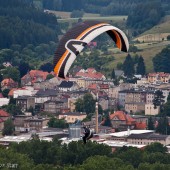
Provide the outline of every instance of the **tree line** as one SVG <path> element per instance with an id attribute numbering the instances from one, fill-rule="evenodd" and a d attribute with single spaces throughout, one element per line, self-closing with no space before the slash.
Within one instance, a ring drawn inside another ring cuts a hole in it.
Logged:
<path id="1" fill-rule="evenodd" d="M 49 62 L 53 60 L 54 55 L 57 45 L 58 44 L 53 41 L 51 41 L 46 44 L 44 43 L 39 44 L 35 46 L 32 44 L 30 44 L 26 45 L 23 49 L 22 46 L 19 44 L 12 44 L 10 48 L 1 49 L 0 52 L 0 59 L 1 65 L 5 62 L 9 62 L 14 66 L 18 66 L 24 62 L 28 64 L 33 68 L 39 68 L 40 65 L 46 62 Z"/>
<path id="2" fill-rule="evenodd" d="M 128 54 L 125 59 L 123 63 L 119 63 L 117 66 L 118 69 L 122 69 L 124 72 L 124 76 L 126 76 L 127 78 L 131 78 L 135 75 L 134 74 L 142 75 L 143 77 L 146 73 L 146 69 L 144 60 L 142 56 L 135 55 L 133 58 L 130 54 Z"/>
<path id="3" fill-rule="evenodd" d="M 109 169 L 116 170 L 136 170 L 151 169 L 149 170 L 159 169 L 166 170 L 170 166 L 169 162 L 170 156 L 167 152 L 167 148 L 159 143 L 154 143 L 145 147 L 145 148 L 141 150 L 136 148 L 130 147 L 123 147 L 118 149 L 112 153 L 111 147 L 103 144 L 97 144 L 99 143 L 89 141 L 86 145 L 83 145 L 82 141 L 74 142 L 67 144 L 63 144 L 55 137 L 52 142 L 43 141 L 39 140 L 38 136 L 33 135 L 30 141 L 18 143 L 13 143 L 8 149 L 0 148 L 0 159 L 5 165 L 10 162 L 18 165 L 18 169 L 39 169 L 44 170 L 48 169 L 53 170 L 53 169 L 62 170 L 86 170 L 90 169 L 97 170 Z"/>
<path id="4" fill-rule="evenodd" d="M 14 66 L 18 66 L 24 62 L 29 63 L 33 69 L 33 67 L 38 68 L 45 60 L 52 61 L 58 41 L 58 36 L 61 32 L 55 16 L 47 14 L 40 10 L 35 8 L 33 5 L 33 1 L 26 0 L 22 1 L 20 0 L 12 1 L 8 0 L 4 2 L 4 1 L 0 0 L 0 35 L 1 33 L 0 40 L 0 63 L 9 62 Z M 38 62 L 41 60 L 43 62 Z"/>
<path id="5" fill-rule="evenodd" d="M 141 3 L 137 4 L 137 6 L 129 13 L 127 21 L 127 27 L 131 28 L 133 31 L 133 35 L 135 36 L 142 33 L 143 32 L 149 29 L 158 23 L 165 14 L 165 12 L 163 8 L 162 7 L 162 2 L 160 1 L 152 1 L 144 2 L 142 1 Z"/>
<path id="6" fill-rule="evenodd" d="M 42 0 L 42 5 L 44 9 L 48 9 L 62 11 L 67 11 L 71 12 L 72 17 L 82 17 L 83 13 L 84 12 L 97 13 L 103 16 L 123 15 L 127 15 L 128 16 L 127 23 L 127 28 L 132 32 L 132 36 L 136 36 L 149 29 L 158 23 L 164 15 L 170 13 L 170 4 L 168 1 L 164 0 L 157 0 L 149 1 L 145 0 L 141 2 L 142 1 L 136 0 L 118 0 L 120 1 L 114 0 L 95 0 L 97 1 L 89 0 L 74 0 L 70 1 L 64 0 L 52 0 L 50 1 L 46 0 Z"/>
<path id="7" fill-rule="evenodd" d="M 168 46 L 165 48 L 159 53 L 155 56 L 153 58 L 154 71 L 157 72 L 161 72 L 170 73 L 170 56 L 169 58 L 170 50 L 170 46 Z"/>
<path id="8" fill-rule="evenodd" d="M 42 0 L 42 4 L 44 9 L 48 9 L 62 11 L 70 11 L 70 12 L 74 10 L 83 10 L 86 12 L 95 13 L 99 13 L 102 15 L 128 15 L 138 4 L 142 4 L 140 0 L 118 0 L 120 1 L 114 0 L 74 0 L 70 1 L 64 0 L 49 0 L 51 1 L 46 0 Z M 170 6 L 169 1 L 165 0 L 154 0 L 153 3 L 157 3 L 159 1 L 165 10 L 168 10 L 169 4 Z M 144 4 L 148 2 L 147 0 L 143 0 L 142 3 Z"/>

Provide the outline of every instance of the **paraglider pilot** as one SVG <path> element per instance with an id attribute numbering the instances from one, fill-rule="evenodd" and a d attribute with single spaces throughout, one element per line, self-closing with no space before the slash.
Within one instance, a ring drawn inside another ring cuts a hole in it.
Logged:
<path id="1" fill-rule="evenodd" d="M 84 144 L 86 144 L 87 140 L 88 140 L 93 137 L 93 133 L 92 129 L 88 128 L 84 126 L 83 129 L 84 127 L 84 136 L 82 137 L 83 139 Z"/>

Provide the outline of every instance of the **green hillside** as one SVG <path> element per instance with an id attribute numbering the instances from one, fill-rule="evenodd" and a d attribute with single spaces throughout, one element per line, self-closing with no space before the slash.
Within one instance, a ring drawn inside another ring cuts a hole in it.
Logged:
<path id="1" fill-rule="evenodd" d="M 50 56 L 53 56 L 58 42 L 58 36 L 61 32 L 57 22 L 56 17 L 50 14 L 45 13 L 41 10 L 34 8 L 29 0 L 14 0 L 16 1 L 6 0 L 7 1 L 0 0 L 0 59 L 0 63 L 6 62 L 10 62 L 15 66 L 19 65 L 22 62 L 27 62 L 33 66 L 31 67 L 37 67 L 43 62 L 50 58 Z"/>
<path id="2" fill-rule="evenodd" d="M 166 41 L 166 37 L 170 34 L 170 28 L 169 30 L 170 24 L 170 15 L 169 17 L 168 15 L 163 18 L 159 24 L 148 30 L 136 38 L 132 39 L 133 41 L 130 40 L 130 44 L 132 44 L 137 47 L 140 51 L 136 52 L 137 53 L 130 52 L 131 56 L 140 55 L 144 58 L 145 63 L 147 72 L 153 72 L 153 65 L 152 60 L 155 55 L 161 52 L 163 48 L 170 44 L 170 41 Z M 123 63 L 127 54 L 127 53 L 120 52 L 117 48 L 113 47 L 113 44 L 108 47 L 109 54 L 108 56 L 102 53 L 100 47 L 98 49 L 100 56 L 101 60 L 105 59 L 103 58 L 109 58 L 100 63 L 104 64 L 102 66 L 102 70 L 100 70 L 106 74 L 111 73 L 112 69 L 115 68 L 115 70 L 118 63 Z M 106 19 L 107 22 L 113 21 L 116 26 L 120 27 L 122 29 L 127 33 L 126 30 L 126 20 L 127 16 L 122 16 L 102 17 L 94 17 L 93 14 L 87 19 L 93 19 L 95 18 L 103 20 Z M 72 23 L 77 22 L 78 19 L 72 18 L 66 18 L 62 17 L 64 18 L 58 20 L 59 24 L 68 23 Z M 80 58 L 82 55 L 81 56 L 77 58 L 77 64 L 80 65 L 85 66 Z M 104 46 L 109 40 L 109 38 L 106 40 L 103 38 L 107 36 L 102 35 L 104 36 L 97 42 L 100 44 L 100 40 L 102 39 L 104 41 L 103 44 Z M 91 56 L 88 50 L 84 50 L 88 55 L 87 57 L 91 58 Z M 133 43 L 135 42 L 132 42 L 137 40 L 141 41 L 139 42 L 141 43 Z M 94 64 L 90 63 L 90 66 L 94 66 L 97 64 Z M 92 62 L 93 59 L 89 59 L 89 62 Z M 82 20 L 85 20 L 85 17 L 83 17 Z M 111 55 L 112 56 L 112 60 L 110 60 Z M 148 36 L 151 34 L 152 32 L 152 36 Z M 65 15 L 69 13 L 64 13 Z M 98 41 L 97 39 L 93 41 Z"/>
<path id="3" fill-rule="evenodd" d="M 142 50 L 142 51 L 134 53 L 130 52 L 131 56 L 135 56 L 137 53 L 137 55 L 141 55 L 144 59 L 146 67 L 146 71 L 149 72 L 153 72 L 153 65 L 152 60 L 155 55 L 161 52 L 163 48 L 165 48 L 169 43 L 170 45 L 170 41 L 168 42 L 159 42 L 155 44 L 143 43 L 135 45 L 136 46 L 140 49 Z M 114 53 L 114 51 L 113 51 L 113 55 L 115 60 L 112 62 L 106 64 L 106 66 L 111 72 L 112 68 L 116 68 L 117 64 L 119 63 L 123 63 L 125 59 L 125 58 L 127 55 L 127 53 L 121 53 L 123 52 L 119 53 L 121 52 L 117 53 Z"/>
<path id="4" fill-rule="evenodd" d="M 170 35 L 170 15 L 166 15 L 161 21 L 161 22 L 150 29 L 146 31 L 134 39 L 135 40 L 137 40 L 141 42 L 147 42 L 162 41 L 163 39 L 166 40 L 168 35 Z"/>

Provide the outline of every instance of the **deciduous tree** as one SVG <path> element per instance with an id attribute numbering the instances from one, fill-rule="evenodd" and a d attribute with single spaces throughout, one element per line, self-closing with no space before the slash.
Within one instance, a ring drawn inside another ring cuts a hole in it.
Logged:
<path id="1" fill-rule="evenodd" d="M 4 123 L 4 127 L 2 133 L 4 135 L 12 135 L 14 131 L 14 125 L 12 120 L 10 119 L 6 120 Z"/>

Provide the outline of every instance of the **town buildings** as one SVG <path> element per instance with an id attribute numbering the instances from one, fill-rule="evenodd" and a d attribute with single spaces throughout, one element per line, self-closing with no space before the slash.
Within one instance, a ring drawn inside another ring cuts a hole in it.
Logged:
<path id="1" fill-rule="evenodd" d="M 108 134 L 117 131 L 142 130 L 146 130 L 148 123 L 148 116 L 156 115 L 160 112 L 160 107 L 154 108 L 153 101 L 156 90 L 162 90 L 164 97 L 164 103 L 166 103 L 170 88 L 169 81 L 169 75 L 165 73 L 160 73 L 150 74 L 144 79 L 142 79 L 135 84 L 127 83 L 121 83 L 118 86 L 114 85 L 113 80 L 108 80 L 103 74 L 98 72 L 93 68 L 89 68 L 85 70 L 81 68 L 66 80 L 63 80 L 56 77 L 48 80 L 46 78 L 49 73 L 37 70 L 32 70 L 21 79 L 22 87 L 18 88 L 18 86 L 6 83 L 6 79 L 0 84 L 3 85 L 3 89 L 8 88 L 10 89 L 8 96 L 10 96 L 4 100 L 16 99 L 16 105 L 21 108 L 24 114 L 22 115 L 15 115 L 13 119 L 15 127 L 15 131 L 21 133 L 28 133 L 34 131 L 39 132 L 44 131 L 44 128 L 48 126 L 49 119 L 47 115 L 53 116 L 59 119 L 64 119 L 67 123 L 71 124 L 78 120 L 83 120 L 87 118 L 87 114 L 83 112 L 76 112 L 75 103 L 79 98 L 83 99 L 83 97 L 86 93 L 90 93 L 93 97 L 93 99 L 98 101 L 104 112 L 108 112 L 110 121 L 110 126 L 104 126 L 106 120 L 101 114 L 98 118 L 99 124 L 99 133 Z M 130 134 L 125 139 L 122 137 L 112 136 L 111 140 L 127 142 L 132 145 L 146 145 L 156 141 L 159 141 L 165 145 L 169 144 L 169 136 L 165 135 L 159 136 L 153 133 L 144 135 Z M 96 118 L 94 114 L 90 121 L 84 122 L 84 125 L 89 126 L 95 129 Z M 11 117 L 7 113 L 5 117 L 2 117 L 0 110 L 0 130 L 4 129 L 3 128 L 4 121 Z M 25 114 L 30 108 L 34 109 L 35 116 L 31 114 Z M 36 115 L 40 112 L 48 114 L 44 117 Z"/>

